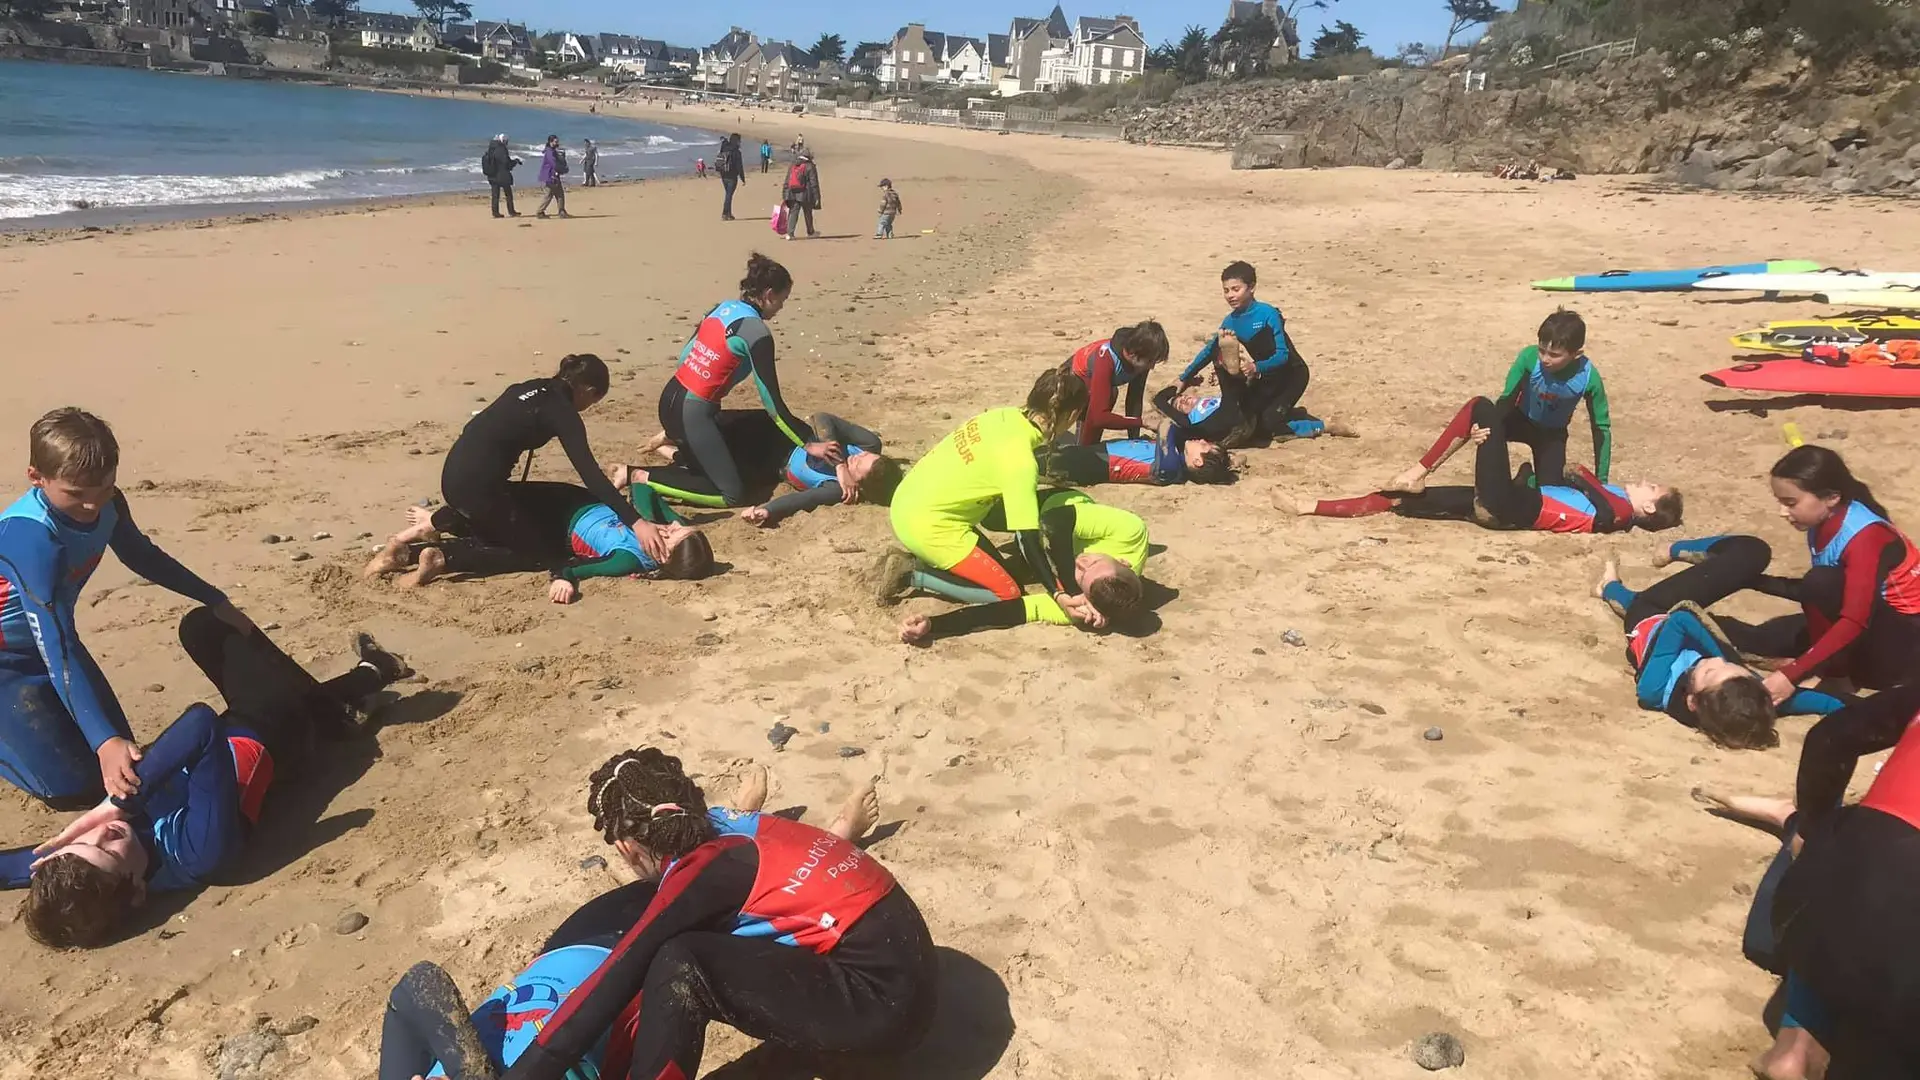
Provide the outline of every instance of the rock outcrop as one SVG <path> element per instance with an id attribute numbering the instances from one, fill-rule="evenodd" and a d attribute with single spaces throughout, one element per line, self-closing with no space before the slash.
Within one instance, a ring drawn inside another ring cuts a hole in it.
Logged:
<path id="1" fill-rule="evenodd" d="M 1467 92 L 1458 76 L 1392 69 L 1353 79 L 1204 85 L 1183 90 L 1168 104 L 1137 109 L 1117 118 L 1133 142 L 1237 145 L 1251 132 L 1287 131 L 1306 136 L 1306 164 L 1388 166 L 1397 160 L 1424 168 L 1477 171 L 1521 161 L 1583 173 L 1654 173 L 1679 182 L 1728 190 L 1897 193 L 1914 191 L 1920 167 L 1920 89 L 1909 72 L 1867 68 L 1822 70 L 1800 55 L 1749 53 L 1736 48 L 1679 61 L 1657 52 L 1577 73 L 1494 73 L 1490 90 Z"/>

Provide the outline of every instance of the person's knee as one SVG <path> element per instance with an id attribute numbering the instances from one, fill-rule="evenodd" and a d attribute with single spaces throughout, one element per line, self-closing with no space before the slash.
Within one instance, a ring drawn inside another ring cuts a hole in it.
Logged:
<path id="1" fill-rule="evenodd" d="M 1819 612 L 1830 619 L 1837 618 L 1843 604 L 1845 585 L 1844 571 L 1838 567 L 1813 567 L 1803 577 L 1801 587 L 1801 601 L 1804 606 Z"/>
<path id="2" fill-rule="evenodd" d="M 643 1000 L 664 1005 L 669 1002 L 689 1005 L 704 998 L 704 980 L 698 958 L 692 946 L 682 938 L 672 938 L 660 947 L 649 966 L 643 992 Z"/>
<path id="3" fill-rule="evenodd" d="M 431 1005 L 448 999 L 451 990 L 453 999 L 457 1001 L 457 990 L 450 976 L 438 965 L 429 961 L 421 961 L 409 968 L 398 981 L 390 993 L 389 1004 L 394 1009 L 403 1010 L 422 1005 Z"/>
<path id="4" fill-rule="evenodd" d="M 1722 556 L 1738 561 L 1743 569 L 1755 575 L 1764 573 L 1771 561 L 1771 549 L 1769 544 L 1759 537 L 1744 535 L 1728 536 L 1717 544 L 1713 553 L 1716 558 Z"/>
<path id="5" fill-rule="evenodd" d="M 199 606 L 190 611 L 182 618 L 178 628 L 178 637 L 183 647 L 191 654 L 210 640 L 218 637 L 227 625 L 219 619 L 209 607 Z"/>
<path id="6" fill-rule="evenodd" d="M 1474 423 L 1478 426 L 1491 428 L 1500 421 L 1499 406 L 1488 398 L 1482 396 L 1473 398 L 1469 404 Z"/>

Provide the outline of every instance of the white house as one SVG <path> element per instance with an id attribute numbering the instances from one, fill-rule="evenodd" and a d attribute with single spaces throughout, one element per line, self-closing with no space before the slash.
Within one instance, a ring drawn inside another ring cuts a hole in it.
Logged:
<path id="1" fill-rule="evenodd" d="M 562 37 L 558 51 L 564 62 L 577 64 L 582 63 L 597 63 L 599 58 L 596 39 L 591 35 L 583 35 L 572 33 L 565 33 Z"/>
<path id="2" fill-rule="evenodd" d="M 694 69 L 692 81 L 695 86 L 711 91 L 726 91 L 728 78 L 736 58 L 745 53 L 749 47 L 757 45 L 757 36 L 733 26 L 727 35 L 711 46 L 701 52 L 697 65 Z"/>
<path id="3" fill-rule="evenodd" d="M 982 86 L 987 84 L 990 77 L 986 43 L 978 39 L 956 35 L 945 35 L 945 55 L 942 62 L 940 78 L 944 82 L 968 86 Z"/>
<path id="4" fill-rule="evenodd" d="M 439 44 L 439 36 L 432 26 L 419 18 L 377 13 L 363 13 L 360 31 L 360 44 L 365 47 L 426 52 L 434 50 Z"/>
<path id="5" fill-rule="evenodd" d="M 1144 73 L 1147 47 L 1136 20 L 1125 14 L 1110 19 L 1083 17 L 1077 20 L 1073 42 L 1073 80 L 1084 85 L 1100 85 L 1127 81 Z"/>

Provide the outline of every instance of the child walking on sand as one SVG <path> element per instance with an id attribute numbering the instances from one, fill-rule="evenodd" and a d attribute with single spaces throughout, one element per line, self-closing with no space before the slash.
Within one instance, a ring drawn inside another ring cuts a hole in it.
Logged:
<path id="1" fill-rule="evenodd" d="M 875 239 L 892 239 L 894 235 L 894 226 L 896 218 L 903 212 L 901 200 L 890 179 L 882 179 L 879 184 L 882 194 L 875 234 Z"/>

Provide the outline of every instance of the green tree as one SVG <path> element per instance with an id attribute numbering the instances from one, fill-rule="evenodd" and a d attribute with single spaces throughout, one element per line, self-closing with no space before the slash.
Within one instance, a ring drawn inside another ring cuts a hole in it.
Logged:
<path id="1" fill-rule="evenodd" d="M 1150 56 L 1148 66 L 1153 69 L 1167 71 L 1175 75 L 1184 83 L 1192 84 L 1203 81 L 1208 75 L 1209 41 L 1205 28 L 1195 25 L 1188 25 L 1178 42 L 1169 41 L 1156 48 Z"/>
<path id="2" fill-rule="evenodd" d="M 471 5 L 461 0 L 412 0 L 421 18 L 439 31 L 444 31 L 447 22 L 453 18 L 463 21 L 472 20 L 473 13 Z"/>
<path id="3" fill-rule="evenodd" d="M 1264 75 L 1270 70 L 1273 47 L 1279 33 L 1274 21 L 1263 13 L 1248 17 L 1232 19 L 1222 25 L 1211 38 L 1212 61 L 1236 78 L 1249 78 Z"/>
<path id="4" fill-rule="evenodd" d="M 1312 43 L 1311 50 L 1313 59 L 1325 59 L 1340 56 L 1354 55 L 1360 51 L 1364 33 L 1352 24 L 1344 20 L 1339 20 L 1329 27 L 1323 27 Z"/>
<path id="5" fill-rule="evenodd" d="M 840 35 L 823 33 L 808 52 L 816 63 L 840 63 L 846 58 L 846 48 L 844 38 Z"/>
<path id="6" fill-rule="evenodd" d="M 358 0 L 312 0 L 310 7 L 312 14 L 329 23 L 338 24 L 346 20 L 351 13 L 358 7 Z"/>
<path id="7" fill-rule="evenodd" d="M 1455 38 L 1462 32 L 1472 27 L 1488 24 L 1502 13 L 1492 0 L 1444 0 L 1444 6 L 1450 17 L 1449 29 L 1439 57 L 1443 60 L 1448 53 Z"/>

